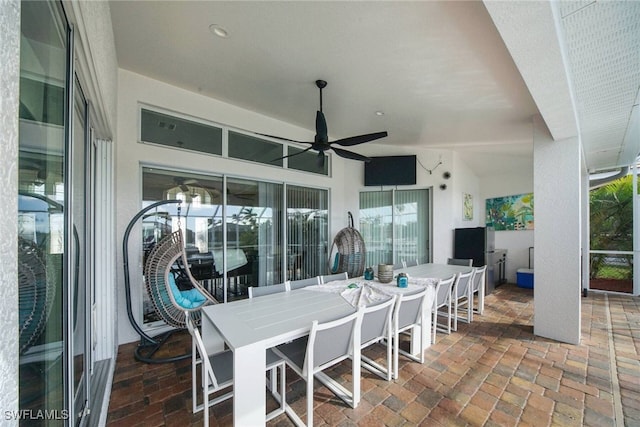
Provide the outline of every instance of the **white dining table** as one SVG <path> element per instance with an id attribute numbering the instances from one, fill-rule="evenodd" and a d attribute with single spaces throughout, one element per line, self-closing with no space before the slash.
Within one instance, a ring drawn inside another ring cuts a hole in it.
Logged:
<path id="1" fill-rule="evenodd" d="M 297 290 L 273 294 L 255 298 L 207 306 L 202 309 L 202 335 L 207 351 L 212 354 L 228 346 L 233 351 L 234 377 L 233 421 L 235 426 L 260 426 L 265 424 L 266 404 L 266 349 L 309 334 L 312 321 L 324 322 L 342 317 L 357 310 L 339 292 L 320 292 L 304 288 Z M 423 264 L 418 266 L 395 270 L 394 274 L 405 271 L 410 277 L 408 288 L 396 288 L 395 281 L 388 284 L 372 281 L 373 286 L 391 292 L 409 292 L 432 281 L 422 279 L 434 279 L 432 284 L 457 272 L 469 271 L 472 267 L 454 266 L 438 264 Z M 430 315 L 429 324 L 422 332 L 425 348 L 430 342 Z M 354 402 L 360 401 L 360 384 L 358 380 L 354 384 Z M 412 340 L 411 353 L 419 352 L 419 342 L 416 335 Z M 353 378 L 360 378 L 360 363 L 353 363 Z M 435 297 L 435 288 L 431 285 L 432 290 L 427 306 L 429 311 Z M 356 282 L 360 278 L 346 282 Z"/>
<path id="2" fill-rule="evenodd" d="M 324 322 L 342 317 L 357 310 L 337 293 L 320 293 L 302 289 L 254 298 L 208 306 L 202 309 L 202 337 L 208 352 L 214 353 L 225 348 L 225 344 L 233 351 L 234 377 L 233 421 L 235 426 L 259 426 L 265 424 L 266 404 L 265 388 L 266 384 L 266 349 L 309 334 L 312 321 Z M 360 401 L 360 381 L 355 381 L 354 386 L 354 402 Z M 353 378 L 360 378 L 360 363 L 353 363 Z"/>

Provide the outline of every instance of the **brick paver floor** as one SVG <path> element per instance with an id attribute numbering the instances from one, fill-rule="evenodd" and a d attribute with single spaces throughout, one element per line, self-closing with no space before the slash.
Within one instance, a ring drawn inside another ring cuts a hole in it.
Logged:
<path id="1" fill-rule="evenodd" d="M 414 425 L 437 426 L 640 426 L 640 298 L 621 295 L 608 295 L 591 292 L 582 302 L 582 339 L 580 345 L 563 344 L 533 335 L 533 291 L 504 284 L 487 297 L 484 316 L 476 316 L 471 324 L 460 323 L 458 330 L 450 335 L 438 334 L 437 342 L 426 351 L 424 365 L 401 358 L 400 379 L 387 382 L 363 370 L 361 404 L 355 409 L 349 408 L 316 381 L 314 419 L 317 425 L 344 426 L 401 426 Z M 152 365 L 136 362 L 132 354 L 136 344 L 120 346 L 109 407 L 108 426 L 177 426 L 202 425 L 202 413 L 191 414 L 191 374 L 190 359 L 168 364 Z M 287 399 L 299 415 L 305 416 L 304 383 L 289 370 Z M 210 409 L 211 425 L 232 425 L 232 399 Z M 176 353 L 191 348 L 188 334 L 177 334 L 164 351 Z M 345 362 L 330 370 L 330 374 L 347 383 L 350 379 L 350 362 Z M 289 426 L 293 424 L 284 414 L 267 424 L 271 426 Z M 367 349 L 369 355 L 384 358 L 384 348 Z"/>

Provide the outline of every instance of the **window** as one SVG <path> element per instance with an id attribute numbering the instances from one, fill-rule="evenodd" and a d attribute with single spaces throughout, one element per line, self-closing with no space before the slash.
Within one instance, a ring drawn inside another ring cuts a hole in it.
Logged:
<path id="1" fill-rule="evenodd" d="M 306 152 L 301 148 L 252 135 L 247 132 L 240 132 L 221 125 L 206 124 L 195 119 L 191 120 L 141 107 L 140 141 L 144 143 L 151 143 L 208 154 L 221 155 L 226 152 L 228 158 L 237 159 L 283 168 L 285 163 L 283 153 L 287 152 L 287 168 L 307 172 L 328 176 L 329 172 L 330 155 L 325 153 L 325 161 L 321 163 L 317 152 Z M 46 116 L 56 120 L 55 111 L 48 104 L 44 104 L 36 98 L 28 98 L 30 109 L 21 105 L 21 115 L 30 116 Z M 37 93 L 47 90 L 53 95 L 57 94 L 54 87 L 40 84 L 34 84 L 27 80 L 26 85 L 27 94 Z M 225 142 L 227 150 L 223 150 Z"/>
<path id="2" fill-rule="evenodd" d="M 228 153 L 230 158 L 240 159 L 282 167 L 283 163 L 282 155 L 283 149 L 282 144 L 268 141 L 237 132 L 229 131 Z"/>
<path id="3" fill-rule="evenodd" d="M 141 141 L 147 142 L 194 151 L 211 154 L 222 155 L 222 129 L 220 128 L 145 109 L 141 109 Z"/>
<path id="4" fill-rule="evenodd" d="M 329 175 L 329 157 L 328 155 L 324 162 L 320 163 L 318 153 L 310 151 L 302 153 L 305 150 L 292 146 L 288 146 L 288 155 L 293 157 L 288 157 L 288 168 L 308 172 L 324 175 Z"/>
<path id="5" fill-rule="evenodd" d="M 365 242 L 367 250 L 367 265 L 386 264 L 396 264 L 403 261 L 417 259 L 422 262 L 430 259 L 430 213 L 429 190 L 422 189 L 418 190 L 393 190 L 374 192 L 360 192 L 360 232 Z"/>
<path id="6" fill-rule="evenodd" d="M 247 297 L 247 288 L 251 286 L 266 286 L 283 282 L 288 279 L 313 276 L 326 273 L 328 222 L 328 191 L 291 185 L 287 185 L 286 224 L 284 219 L 285 205 L 285 185 L 232 177 L 212 176 L 145 167 L 143 171 L 143 207 L 162 200 L 179 200 L 183 202 L 160 205 L 142 218 L 143 257 L 161 239 L 180 227 L 183 231 L 188 256 L 198 260 L 197 266 L 192 263 L 192 274 L 204 283 L 220 302 Z M 143 307 L 144 322 L 152 326 L 159 318 L 145 292 Z M 283 249 L 285 237 L 288 243 L 286 253 Z"/>

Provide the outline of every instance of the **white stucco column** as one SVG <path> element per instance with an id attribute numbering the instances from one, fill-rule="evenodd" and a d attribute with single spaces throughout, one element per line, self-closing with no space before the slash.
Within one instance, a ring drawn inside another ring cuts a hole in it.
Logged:
<path id="1" fill-rule="evenodd" d="M 0 350 L 0 406 L 2 413 L 3 425 L 18 425 L 17 419 L 5 420 L 6 411 L 18 411 L 18 375 L 19 371 L 18 358 L 19 341 L 18 326 L 18 284 L 17 261 L 17 222 L 18 150 L 19 142 L 18 135 L 19 123 L 18 119 L 20 58 L 20 0 L 2 0 L 0 4 L 0 82 L 0 148 L 0 197 L 3 202 L 3 220 L 0 224 L 0 231 L 3 242 L 0 246 L 0 269 L 3 279 L 3 284 L 0 288 L 0 298 L 3 302 L 4 309 L 0 312 L 0 330 L 4 331 Z"/>
<path id="2" fill-rule="evenodd" d="M 554 141 L 541 118 L 537 116 L 534 120 L 534 213 L 535 223 L 534 242 L 536 259 L 534 274 L 534 334 L 559 341 L 575 344 L 580 343 L 581 329 L 581 241 L 582 157 L 580 143 L 577 137 Z"/>

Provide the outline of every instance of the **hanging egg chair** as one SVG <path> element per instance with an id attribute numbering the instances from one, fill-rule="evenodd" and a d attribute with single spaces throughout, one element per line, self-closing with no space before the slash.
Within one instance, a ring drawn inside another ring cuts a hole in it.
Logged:
<path id="1" fill-rule="evenodd" d="M 334 238 L 329 254 L 329 269 L 331 273 L 338 273 L 347 272 L 349 277 L 357 277 L 362 276 L 364 270 L 366 250 L 364 240 L 358 230 L 353 227 L 353 218 L 351 212 L 348 212 L 349 222 L 349 226 L 339 231 Z"/>

